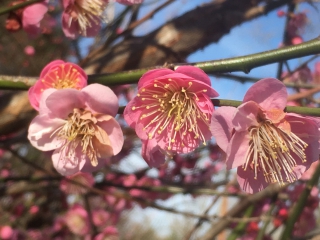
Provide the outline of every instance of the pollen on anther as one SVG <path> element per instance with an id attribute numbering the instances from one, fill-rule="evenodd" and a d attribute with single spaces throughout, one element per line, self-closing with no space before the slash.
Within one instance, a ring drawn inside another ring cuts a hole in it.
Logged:
<path id="1" fill-rule="evenodd" d="M 132 110 L 135 110 L 137 108 L 134 106 L 133 105 Z"/>

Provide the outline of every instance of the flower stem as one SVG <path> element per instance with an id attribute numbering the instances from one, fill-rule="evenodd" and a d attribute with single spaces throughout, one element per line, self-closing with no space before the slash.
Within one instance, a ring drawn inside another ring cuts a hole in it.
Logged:
<path id="1" fill-rule="evenodd" d="M 0 8 L 0 15 L 2 15 L 18 9 L 21 8 L 22 8 L 27 6 L 38 2 L 42 2 L 44 0 L 31 0 L 21 3 L 8 7 Z"/>

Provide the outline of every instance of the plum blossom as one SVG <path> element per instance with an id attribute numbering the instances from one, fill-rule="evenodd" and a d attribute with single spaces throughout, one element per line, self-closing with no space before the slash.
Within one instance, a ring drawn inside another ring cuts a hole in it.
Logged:
<path id="1" fill-rule="evenodd" d="M 26 31 L 29 36 L 33 37 L 39 34 L 40 32 L 40 21 L 41 21 L 48 10 L 48 4 L 49 0 L 45 0 L 45 1 L 37 3 L 35 3 L 24 8 L 23 9 L 19 9 L 15 11 L 10 13 L 7 20 L 6 21 L 6 29 L 10 31 L 16 31 L 22 28 Z M 11 4 L 11 5 L 15 5 L 21 3 L 26 1 L 16 1 Z"/>
<path id="2" fill-rule="evenodd" d="M 67 212 L 65 218 L 65 222 L 68 227 L 72 233 L 77 234 L 75 235 L 83 236 L 89 233 L 90 229 L 89 227 L 90 225 L 87 211 L 80 205 L 76 204 Z"/>
<path id="3" fill-rule="evenodd" d="M 117 113 L 118 109 L 118 100 L 114 93 L 109 88 L 99 84 L 92 84 L 80 90 L 72 89 L 63 89 L 59 90 L 53 89 L 49 89 L 45 90 L 41 99 L 39 110 L 39 115 L 34 118 L 30 125 L 29 129 L 28 138 L 33 146 L 43 151 L 49 151 L 54 150 L 52 157 L 53 165 L 60 174 L 65 175 L 71 175 L 79 171 L 86 172 L 94 171 L 104 166 L 106 162 L 105 158 L 118 154 L 122 147 L 124 141 L 121 127 L 114 117 Z"/>
<path id="4" fill-rule="evenodd" d="M 62 0 L 64 9 L 62 16 L 62 24 L 63 30 L 66 36 L 70 38 L 74 38 L 80 35 L 88 37 L 93 37 L 97 35 L 101 27 L 101 22 L 105 19 L 104 12 L 109 0 Z M 140 3 L 143 1 L 141 0 L 117 0 L 117 2 L 128 5 Z"/>
<path id="5" fill-rule="evenodd" d="M 124 118 L 130 127 L 134 128 L 137 135 L 142 141 L 142 156 L 151 167 L 156 167 L 165 162 L 165 155 L 170 155 L 174 153 L 187 153 L 193 151 L 201 143 L 205 144 L 212 137 L 209 128 L 214 107 L 209 97 L 217 97 L 218 93 L 211 87 L 211 83 L 209 78 L 201 69 L 191 66 L 180 66 L 175 71 L 168 69 L 157 69 L 149 71 L 142 76 L 138 83 L 138 94 L 133 100 L 129 102 L 124 112 Z"/>
<path id="6" fill-rule="evenodd" d="M 319 132 L 316 120 L 309 117 L 304 117 L 297 114 L 287 113 L 283 111 L 286 106 L 287 98 L 287 93 L 286 88 L 283 83 L 276 79 L 271 78 L 267 78 L 259 81 L 250 88 L 245 95 L 243 102 L 238 108 L 228 107 L 222 107 L 215 111 L 213 115 L 211 128 L 213 136 L 216 138 L 217 143 L 227 156 L 226 163 L 228 169 L 237 168 L 237 179 L 240 186 L 244 191 L 251 193 L 260 191 L 272 183 L 278 182 L 282 185 L 288 182 L 290 183 L 300 179 L 301 175 L 309 168 L 312 163 L 318 159 L 319 151 Z"/>
<path id="7" fill-rule="evenodd" d="M 35 85 L 30 88 L 28 92 L 30 104 L 37 110 L 39 110 L 39 103 L 42 95 L 45 90 L 49 88 L 61 89 L 70 88 L 74 88 L 79 90 L 87 85 L 87 76 L 81 67 L 73 63 L 67 62 L 60 60 L 55 60 L 48 64 L 42 71 L 40 75 L 39 79 L 35 84 Z"/>

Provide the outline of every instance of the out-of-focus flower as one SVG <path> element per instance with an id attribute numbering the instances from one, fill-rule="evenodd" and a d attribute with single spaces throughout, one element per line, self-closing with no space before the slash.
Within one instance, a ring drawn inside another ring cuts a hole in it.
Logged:
<path id="1" fill-rule="evenodd" d="M 54 150 L 52 157 L 53 164 L 57 171 L 63 175 L 71 175 L 79 171 L 93 171 L 102 167 L 105 163 L 104 159 L 119 153 L 124 142 L 123 135 L 120 125 L 114 118 L 118 110 L 118 100 L 114 93 L 108 87 L 98 84 L 92 84 L 80 90 L 72 89 L 63 89 L 59 90 L 53 89 L 49 89 L 45 91 L 41 99 L 39 111 L 39 115 L 34 118 L 30 125 L 29 130 L 28 137 L 32 145 L 42 151 L 49 151 Z"/>
<path id="2" fill-rule="evenodd" d="M 24 53 L 27 55 L 32 56 L 35 54 L 35 50 L 33 46 L 28 45 L 28 47 L 27 45 L 24 49 Z"/>
<path id="3" fill-rule="evenodd" d="M 6 29 L 10 31 L 14 31 L 18 30 L 22 28 L 27 32 L 29 36 L 33 37 L 39 34 L 40 32 L 40 21 L 41 21 L 48 10 L 48 1 L 50 0 L 44 0 L 43 2 L 35 3 L 26 7 L 22 9 L 19 9 L 9 14 L 9 16 L 6 22 Z M 25 1 L 16 1 L 11 4 L 11 5 L 15 5 L 23 2 Z"/>
<path id="4" fill-rule="evenodd" d="M 66 177 L 65 179 L 61 180 L 60 185 L 60 189 L 66 193 L 69 194 L 84 194 L 88 191 L 87 188 L 84 187 L 74 183 L 72 182 L 74 181 L 88 187 L 92 187 L 94 183 L 94 179 L 92 175 L 89 173 L 78 172 L 74 174 Z M 68 181 L 68 180 L 72 180 L 73 181 Z"/>
<path id="5" fill-rule="evenodd" d="M 102 209 L 98 209 L 100 210 L 96 210 L 92 211 L 92 220 L 94 224 L 98 227 L 100 227 L 107 224 L 108 220 L 110 220 L 110 214 L 104 210 Z"/>
<path id="6" fill-rule="evenodd" d="M 40 75 L 39 79 L 35 84 L 35 85 L 30 88 L 28 92 L 30 104 L 37 110 L 39 110 L 39 103 L 42 95 L 45 90 L 49 88 L 61 89 L 70 88 L 74 88 L 79 90 L 87 85 L 87 76 L 81 67 L 73 63 L 67 62 L 60 60 L 55 60 L 48 64 L 42 71 Z"/>
<path id="7" fill-rule="evenodd" d="M 164 162 L 164 154 L 179 153 L 185 153 L 193 151 L 201 143 L 205 144 L 212 136 L 209 129 L 212 114 L 215 109 L 209 97 L 217 97 L 218 93 L 211 87 L 211 83 L 209 78 L 201 69 L 191 66 L 181 66 L 175 71 L 168 69 L 158 69 L 152 70 L 144 74 L 139 81 L 138 86 L 138 94 L 133 100 L 129 102 L 124 112 L 124 117 L 126 121 L 136 132 L 143 144 L 142 149 L 142 154 L 149 166 L 156 167 L 160 165 Z"/>
<path id="8" fill-rule="evenodd" d="M 94 240 L 117 240 L 119 239 L 118 232 L 117 228 L 114 226 L 107 226 L 103 231 L 94 238 Z"/>
<path id="9" fill-rule="evenodd" d="M 78 205 L 75 205 L 66 213 L 65 218 L 65 222 L 68 227 L 72 233 L 77 234 L 75 235 L 83 236 L 89 233 L 89 226 L 90 226 L 87 212 L 82 206 Z"/>
<path id="10" fill-rule="evenodd" d="M 11 226 L 6 225 L 4 226 L 0 226 L 0 235 L 1 239 L 6 240 L 8 240 L 12 238 L 13 232 L 13 228 L 12 230 Z"/>
<path id="11" fill-rule="evenodd" d="M 228 169 L 237 167 L 237 177 L 239 184 L 244 191 L 251 193 L 260 191 L 266 187 L 271 183 L 278 183 L 283 184 L 287 182 L 293 182 L 300 178 L 301 176 L 319 156 L 319 133 L 317 122 L 313 119 L 290 113 L 286 113 L 282 110 L 286 107 L 287 91 L 283 83 L 276 79 L 268 78 L 259 81 L 252 86 L 247 92 L 241 105 L 237 108 L 227 107 L 221 107 L 213 114 L 212 127 L 212 132 L 218 144 L 227 155 L 226 163 Z"/>

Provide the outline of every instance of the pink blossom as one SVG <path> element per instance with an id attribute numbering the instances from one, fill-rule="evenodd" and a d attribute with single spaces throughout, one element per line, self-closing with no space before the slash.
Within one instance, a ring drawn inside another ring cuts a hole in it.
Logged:
<path id="1" fill-rule="evenodd" d="M 70 38 L 74 38 L 80 35 L 89 37 L 93 37 L 97 35 L 101 27 L 101 21 L 103 18 L 104 10 L 109 0 L 94 0 L 96 1 L 88 0 L 62 0 L 64 9 L 62 16 L 62 24 L 63 30 L 66 36 Z"/>
<path id="2" fill-rule="evenodd" d="M 241 188 L 245 191 L 251 193 L 260 191 L 266 187 L 271 183 L 277 183 L 283 184 L 287 182 L 293 182 L 300 178 L 303 173 L 310 167 L 311 163 L 318 159 L 319 151 L 319 133 L 317 122 L 312 118 L 303 117 L 299 115 L 291 113 L 286 113 L 282 110 L 286 107 L 287 97 L 287 92 L 283 83 L 276 79 L 266 78 L 255 83 L 247 92 L 241 105 L 237 108 L 227 107 L 221 107 L 213 114 L 212 125 L 212 132 L 220 148 L 227 154 L 226 163 L 228 169 L 237 167 L 237 179 Z"/>
<path id="3" fill-rule="evenodd" d="M 6 240 L 12 239 L 11 238 L 13 234 L 13 228 L 12 230 L 11 226 L 6 225 L 4 226 L 0 226 L 0 235 L 1 239 Z"/>
<path id="4" fill-rule="evenodd" d="M 67 180 L 71 180 L 81 184 L 82 185 L 89 187 L 92 187 L 94 183 L 94 179 L 92 175 L 89 173 L 78 172 L 74 174 L 69 176 L 68 176 L 60 182 L 60 189 L 66 193 L 69 194 L 83 194 L 87 193 L 88 189 L 73 183 L 73 182 Z"/>
<path id="5" fill-rule="evenodd" d="M 48 4 L 49 0 L 45 0 L 45 1 L 33 4 L 28 6 L 23 10 L 22 17 L 22 22 L 23 28 L 29 35 L 30 36 L 35 36 L 40 33 L 40 21 L 41 21 L 48 10 Z"/>
<path id="6" fill-rule="evenodd" d="M 39 115 L 34 118 L 30 125 L 29 130 L 28 137 L 32 145 L 42 151 L 49 151 L 54 150 L 52 157 L 53 165 L 60 174 L 65 175 L 71 175 L 79 171 L 85 172 L 97 170 L 105 165 L 105 159 L 120 152 L 124 141 L 121 127 L 114 117 L 117 113 L 118 109 L 118 100 L 114 93 L 109 88 L 99 84 L 92 84 L 80 90 L 72 89 L 63 89 L 59 90 L 53 89 L 47 89 L 42 96 L 39 109 Z"/>
<path id="7" fill-rule="evenodd" d="M 101 227 L 101 226 L 105 225 L 110 218 L 110 214 L 104 210 L 102 209 L 98 209 L 100 210 L 96 210 L 92 211 L 92 218 L 93 222 L 97 227 Z"/>
<path id="8" fill-rule="evenodd" d="M 27 45 L 24 49 L 24 53 L 27 55 L 32 56 L 35 54 L 35 50 L 33 46 L 28 45 L 28 47 Z"/>
<path id="9" fill-rule="evenodd" d="M 81 67 L 73 63 L 67 62 L 60 60 L 55 60 L 48 64 L 42 71 L 40 75 L 39 79 L 35 84 L 35 85 L 30 88 L 28 92 L 30 104 L 37 110 L 39 110 L 39 103 L 42 95 L 45 90 L 49 88 L 61 89 L 70 88 L 81 89 L 87 85 L 87 76 Z"/>
<path id="10" fill-rule="evenodd" d="M 29 36 L 33 37 L 39 34 L 40 32 L 40 21 L 41 21 L 48 10 L 48 1 L 50 0 L 44 0 L 43 2 L 35 3 L 28 6 L 22 9 L 19 9 L 15 11 L 10 13 L 7 20 L 6 21 L 6 29 L 10 31 L 16 31 L 22 28 L 27 32 Z M 11 4 L 11 5 L 15 5 L 26 1 L 22 0 L 20 1 L 16 1 Z"/>
<path id="11" fill-rule="evenodd" d="M 90 226 L 87 212 L 82 206 L 78 205 L 74 205 L 67 213 L 65 217 L 65 222 L 71 232 L 77 235 L 83 236 L 89 233 L 89 226 Z"/>
<path id="12" fill-rule="evenodd" d="M 94 238 L 94 240 L 102 240 L 106 239 L 111 240 L 117 240 L 119 239 L 118 232 L 117 228 L 114 226 L 107 226 L 103 231 Z"/>
<path id="13" fill-rule="evenodd" d="M 175 71 L 168 69 L 157 69 L 149 71 L 142 76 L 138 84 L 138 94 L 133 100 L 129 102 L 124 112 L 124 118 L 131 128 L 135 128 L 136 133 L 142 141 L 142 155 L 147 162 L 152 167 L 156 167 L 165 162 L 165 155 L 170 155 L 173 153 L 185 153 L 193 151 L 201 143 L 205 144 L 212 136 L 209 130 L 210 122 L 214 107 L 210 99 L 219 95 L 211 86 L 210 78 L 200 69 L 192 66 L 181 66 Z"/>

